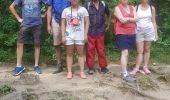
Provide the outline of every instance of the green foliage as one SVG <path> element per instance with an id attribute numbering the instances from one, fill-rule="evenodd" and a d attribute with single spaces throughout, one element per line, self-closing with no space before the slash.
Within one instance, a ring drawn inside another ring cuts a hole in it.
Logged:
<path id="1" fill-rule="evenodd" d="M 0 87 L 0 96 L 1 96 L 11 93 L 15 91 L 15 89 L 7 85 L 4 85 Z"/>
<path id="2" fill-rule="evenodd" d="M 0 32 L 0 61 L 8 61 L 11 59 L 15 59 L 16 40 L 18 32 L 19 32 L 19 24 L 13 16 L 9 11 L 9 6 L 12 2 L 12 0 L 0 0 L 0 27 L 1 25 Z M 165 62 L 169 62 L 163 58 L 168 58 L 170 45 L 170 33 L 169 35 L 170 29 L 170 13 L 170 9 L 169 4 L 170 6 L 170 0 L 164 0 L 164 2 L 161 1 L 163 0 L 151 0 L 151 4 L 154 5 L 157 11 L 157 16 L 158 30 L 160 39 L 156 44 L 155 42 L 152 48 L 152 54 L 150 54 L 154 57 L 151 59 L 155 59 L 159 57 L 156 56 L 159 55 L 159 52 L 163 52 L 161 53 L 162 61 Z M 54 49 L 52 39 L 52 37 L 47 34 L 46 29 L 46 23 L 44 20 L 44 23 L 42 35 L 43 39 L 42 38 L 41 55 L 40 57 L 41 61 L 45 61 L 49 63 L 55 61 Z M 108 57 L 111 61 L 114 60 L 118 61 L 119 59 L 120 53 L 117 49 L 113 49 L 114 45 L 113 24 L 111 24 L 110 29 L 106 34 L 105 38 L 106 48 L 106 52 Z M 24 59 L 27 61 L 33 61 L 33 55 L 31 57 L 30 54 L 33 54 L 33 47 L 32 44 L 29 44 L 25 46 L 26 50 L 25 49 Z M 109 6 L 110 11 L 111 9 L 111 13 L 113 16 L 114 7 L 118 4 L 119 0 L 105 0 Z M 141 0 L 129 0 L 130 4 L 134 5 L 138 4 Z M 81 0 L 81 3 L 84 4 L 91 0 Z M 44 12 L 47 6 L 43 5 L 42 10 L 42 12 Z M 133 52 L 132 59 L 133 60 L 134 60 L 135 52 Z M 64 51 L 64 47 L 62 47 L 62 51 Z M 20 12 L 20 9 L 17 9 L 18 12 Z"/>

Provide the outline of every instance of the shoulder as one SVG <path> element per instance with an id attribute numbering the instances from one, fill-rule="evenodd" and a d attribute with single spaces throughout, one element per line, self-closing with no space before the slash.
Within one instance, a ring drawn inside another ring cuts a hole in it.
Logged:
<path id="1" fill-rule="evenodd" d="M 64 13 L 69 11 L 70 7 L 68 7 L 63 10 Z"/>
<path id="2" fill-rule="evenodd" d="M 80 10 L 85 11 L 86 11 L 88 10 L 84 7 L 80 6 Z"/>
<path id="3" fill-rule="evenodd" d="M 128 6 L 132 9 L 135 9 L 135 6 L 131 5 Z"/>
<path id="4" fill-rule="evenodd" d="M 151 6 L 152 10 L 156 11 L 155 10 L 155 8 L 152 4 Z"/>
<path id="5" fill-rule="evenodd" d="M 115 7 L 115 11 L 119 10 L 119 6 L 118 5 Z"/>
<path id="6" fill-rule="evenodd" d="M 117 5 L 114 10 L 116 12 L 120 12 L 120 8 L 121 9 L 119 5 Z"/>

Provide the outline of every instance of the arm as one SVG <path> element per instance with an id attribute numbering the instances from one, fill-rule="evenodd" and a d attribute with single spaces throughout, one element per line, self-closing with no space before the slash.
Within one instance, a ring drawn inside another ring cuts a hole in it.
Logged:
<path id="1" fill-rule="evenodd" d="M 137 18 L 136 7 L 133 7 L 134 18 L 128 18 L 128 22 L 133 22 L 131 23 L 137 22 Z"/>
<path id="2" fill-rule="evenodd" d="M 65 37 L 66 25 L 66 19 L 64 18 L 62 18 L 61 23 L 61 28 L 62 38 L 62 42 L 65 43 Z"/>
<path id="3" fill-rule="evenodd" d="M 85 27 L 84 40 L 87 41 L 87 36 L 89 29 L 90 22 L 89 21 L 89 16 L 86 16 L 85 19 Z"/>
<path id="4" fill-rule="evenodd" d="M 106 13 L 106 14 L 108 18 L 107 17 L 107 21 L 106 32 L 109 28 L 111 23 L 111 17 L 110 12 L 107 4 L 106 7 L 106 11 L 105 9 Z"/>
<path id="5" fill-rule="evenodd" d="M 122 15 L 119 8 L 117 6 L 114 11 L 114 16 L 122 23 L 127 23 L 128 20 L 122 16 Z"/>
<path id="6" fill-rule="evenodd" d="M 52 6 L 49 6 L 47 10 L 47 30 L 49 34 L 52 34 L 52 29 L 51 25 L 52 17 Z"/>
<path id="7" fill-rule="evenodd" d="M 155 33 L 155 41 L 159 40 L 158 39 L 157 27 L 156 18 L 156 12 L 155 7 L 152 6 L 152 22 L 154 27 Z"/>
<path id="8" fill-rule="evenodd" d="M 10 6 L 9 8 L 11 12 L 15 17 L 17 20 L 17 21 L 21 23 L 23 20 L 17 13 L 15 8 L 16 6 L 17 5 L 13 2 Z"/>

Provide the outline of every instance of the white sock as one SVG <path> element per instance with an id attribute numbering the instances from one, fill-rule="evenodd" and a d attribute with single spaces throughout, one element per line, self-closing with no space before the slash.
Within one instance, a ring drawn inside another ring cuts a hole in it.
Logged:
<path id="1" fill-rule="evenodd" d="M 128 76 L 128 72 L 127 71 L 123 71 L 122 74 L 124 77 Z"/>
<path id="2" fill-rule="evenodd" d="M 39 66 L 37 65 L 33 66 L 35 67 Z"/>
<path id="3" fill-rule="evenodd" d="M 15 67 L 22 67 L 22 65 L 18 65 Z"/>

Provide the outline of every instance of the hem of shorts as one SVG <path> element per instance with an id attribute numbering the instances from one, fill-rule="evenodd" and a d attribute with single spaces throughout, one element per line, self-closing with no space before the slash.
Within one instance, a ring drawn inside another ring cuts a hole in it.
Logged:
<path id="1" fill-rule="evenodd" d="M 131 50 L 136 49 L 136 47 L 130 48 L 124 48 L 116 47 L 117 49 L 122 50 L 126 49 Z"/>
<path id="2" fill-rule="evenodd" d="M 82 44 L 79 44 L 75 43 L 71 44 L 67 44 L 65 43 L 66 46 L 71 45 L 80 45 L 84 46 L 85 44 L 86 43 Z"/>
<path id="3" fill-rule="evenodd" d="M 136 40 L 136 42 L 145 42 L 146 41 L 153 42 L 155 40 L 140 40 L 142 41 Z"/>

